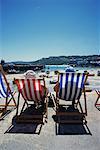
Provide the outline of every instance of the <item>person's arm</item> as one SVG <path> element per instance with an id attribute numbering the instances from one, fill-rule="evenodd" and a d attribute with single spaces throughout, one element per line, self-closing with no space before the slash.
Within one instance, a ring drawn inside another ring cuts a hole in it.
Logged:
<path id="1" fill-rule="evenodd" d="M 54 91 L 57 93 L 59 90 L 59 83 L 58 81 L 54 87 Z"/>

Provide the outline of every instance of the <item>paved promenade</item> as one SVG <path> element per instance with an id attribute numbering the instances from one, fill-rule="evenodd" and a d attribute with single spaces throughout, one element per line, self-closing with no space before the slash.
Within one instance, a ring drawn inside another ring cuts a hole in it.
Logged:
<path id="1" fill-rule="evenodd" d="M 60 125 L 59 128 L 59 132 L 57 136 L 56 133 L 55 122 L 53 116 L 54 114 L 55 116 L 55 112 L 52 107 L 48 107 L 48 123 L 46 123 L 41 127 L 40 125 L 38 126 L 34 124 L 17 124 L 11 119 L 14 117 L 16 110 L 13 110 L 10 114 L 6 115 L 4 119 L 0 121 L 0 150 L 48 150 L 68 150 L 66 149 L 73 150 L 75 149 L 80 150 L 99 150 L 100 148 L 100 111 L 96 108 L 95 108 L 94 104 L 97 96 L 95 92 L 92 92 L 87 94 L 88 111 L 87 122 L 87 126 L 90 131 L 90 134 L 87 129 L 87 128 L 81 125 Z M 16 95 L 16 100 L 17 98 L 17 93 Z"/>
<path id="2" fill-rule="evenodd" d="M 55 112 L 53 108 L 52 107 L 48 107 L 48 122 L 46 123 L 41 127 L 40 125 L 32 124 L 18 124 L 14 121 L 14 117 L 16 112 L 16 110 L 11 111 L 10 113 L 5 116 L 3 120 L 0 121 L 0 150 L 50 150 L 76 150 L 74 149 L 81 150 L 100 150 L 100 111 L 94 106 L 95 100 L 96 102 L 97 95 L 95 91 L 92 92 L 88 93 L 87 92 L 87 96 L 88 116 L 86 117 L 87 123 L 87 127 L 82 125 L 59 125 L 58 129 L 58 135 L 56 132 L 56 127 L 54 119 Z M 8 81 L 13 80 L 14 76 L 15 75 L 11 75 L 7 77 L 10 80 Z M 53 85 L 49 85 L 49 81 L 46 81 L 47 86 L 51 89 Z M 15 96 L 16 102 L 17 100 L 17 92 Z M 23 103 L 23 100 L 20 102 Z M 80 98 L 83 99 L 83 97 Z M 17 79 L 17 74 L 16 77 Z"/>

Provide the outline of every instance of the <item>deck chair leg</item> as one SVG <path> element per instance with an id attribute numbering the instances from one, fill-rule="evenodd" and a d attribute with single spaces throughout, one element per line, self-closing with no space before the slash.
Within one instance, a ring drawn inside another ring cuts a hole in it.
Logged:
<path id="1" fill-rule="evenodd" d="M 56 100 L 56 111 L 59 107 L 59 101 L 56 97 L 55 102 Z"/>
<path id="2" fill-rule="evenodd" d="M 6 96 L 5 106 L 3 111 L 6 112 L 7 110 L 7 102 L 8 98 Z"/>
<path id="3" fill-rule="evenodd" d="M 95 107 L 96 106 L 98 101 L 100 97 L 100 96 L 99 94 L 95 103 Z"/>
<path id="4" fill-rule="evenodd" d="M 13 98 L 11 97 L 7 103 L 8 106 L 9 104 Z M 14 104 L 13 106 L 17 106 L 16 102 L 14 102 L 16 100 L 14 98 L 14 101 L 13 100 Z M 14 95 L 16 93 L 15 91 Z"/>
<path id="5" fill-rule="evenodd" d="M 26 104 L 28 108 L 29 104 L 28 103 L 25 99 L 25 104 Z"/>
<path id="6" fill-rule="evenodd" d="M 54 94 L 52 94 L 53 98 L 52 98 L 54 105 L 55 108 L 56 106 L 55 99 L 56 99 Z"/>
<path id="7" fill-rule="evenodd" d="M 17 106 L 16 102 L 12 93 L 11 91 L 11 94 L 13 101 L 15 105 L 16 106 Z"/>
<path id="8" fill-rule="evenodd" d="M 49 119 L 48 118 L 48 101 L 46 97 L 46 119 Z M 46 120 L 46 121 L 47 121 L 48 120 Z"/>
<path id="9" fill-rule="evenodd" d="M 58 135 L 58 130 L 57 121 L 55 124 L 56 131 L 56 135 Z"/>
<path id="10" fill-rule="evenodd" d="M 80 101 L 79 104 L 82 114 L 83 112 L 83 111 Z"/>
<path id="11" fill-rule="evenodd" d="M 22 105 L 21 114 L 23 111 L 26 103 L 24 101 L 23 107 Z"/>
<path id="12" fill-rule="evenodd" d="M 75 100 L 73 100 L 72 102 L 72 106 L 74 109 L 75 105 Z"/>
<path id="13" fill-rule="evenodd" d="M 18 111 L 19 103 L 20 96 L 20 92 L 19 91 L 18 98 L 17 106 L 16 113 L 16 117 L 18 115 Z"/>
<path id="14" fill-rule="evenodd" d="M 16 102 L 13 95 L 11 90 L 9 84 L 6 79 L 5 76 L 4 76 L 6 83 L 8 87 L 7 89 L 10 93 L 12 97 L 12 99 L 16 107 Z"/>
<path id="15" fill-rule="evenodd" d="M 85 107 L 85 113 L 87 117 L 87 107 L 86 98 L 85 87 L 83 88 L 84 92 L 83 90 L 84 95 L 84 99 Z"/>

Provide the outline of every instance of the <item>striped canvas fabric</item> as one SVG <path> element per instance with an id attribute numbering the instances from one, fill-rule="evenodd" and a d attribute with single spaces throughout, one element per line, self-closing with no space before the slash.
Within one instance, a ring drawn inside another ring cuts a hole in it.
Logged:
<path id="1" fill-rule="evenodd" d="M 84 74 L 80 73 L 61 73 L 59 76 L 59 80 L 60 86 L 58 96 L 60 99 L 66 100 L 70 101 L 69 100 L 73 101 L 74 100 L 79 99 L 82 93 L 82 91 L 84 84 L 85 78 L 85 74 L 83 73 Z"/>
<path id="2" fill-rule="evenodd" d="M 2 74 L 0 72 L 0 98 L 6 98 L 7 96 L 7 89 L 4 84 Z"/>
<path id="3" fill-rule="evenodd" d="M 40 101 L 44 99 L 43 98 L 45 95 L 45 90 L 43 86 L 43 80 L 35 79 L 29 78 L 31 79 L 16 79 L 15 82 L 18 88 L 18 90 L 21 94 L 24 99 L 27 100 L 32 101 L 32 100 L 36 101 Z"/>

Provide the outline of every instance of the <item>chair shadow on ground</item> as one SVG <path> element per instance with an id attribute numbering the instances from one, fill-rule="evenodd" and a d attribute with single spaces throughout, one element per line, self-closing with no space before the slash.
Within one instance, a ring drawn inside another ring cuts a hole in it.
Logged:
<path id="1" fill-rule="evenodd" d="M 52 95 L 48 96 L 48 107 L 52 107 L 53 109 L 54 105 L 54 104 L 52 96 L 50 96 Z"/>
<path id="2" fill-rule="evenodd" d="M 100 105 L 96 105 L 95 107 L 100 111 Z"/>
<path id="3" fill-rule="evenodd" d="M 14 133 L 18 134 L 16 133 L 29 134 L 38 134 L 39 135 L 41 131 L 43 124 L 44 123 L 37 123 L 32 120 L 30 121 L 32 122 L 29 122 L 25 121 L 27 122 L 20 121 L 22 122 L 17 122 L 16 117 L 15 115 L 12 120 L 12 124 L 11 125 L 7 130 L 5 133 L 5 134 L 8 133 Z M 20 116 L 20 118 L 22 114 L 22 116 L 26 115 L 25 116 L 27 115 L 30 116 L 28 115 L 32 116 L 35 112 L 36 114 L 39 113 L 37 114 L 41 113 L 42 109 L 40 108 L 37 110 L 32 108 L 34 107 L 32 104 L 31 106 L 25 109 Z M 24 119 L 26 119 L 25 117 Z"/>
<path id="4" fill-rule="evenodd" d="M 2 113 L 2 115 L 0 115 L 0 121 L 3 120 L 4 120 L 4 118 L 17 108 L 13 108 L 8 110 L 7 111 Z"/>
<path id="5" fill-rule="evenodd" d="M 74 115 L 70 116 L 65 115 L 67 116 L 59 116 L 60 117 L 60 122 L 58 123 L 59 118 L 58 117 L 58 116 L 54 115 L 52 117 L 55 122 L 55 129 L 56 135 L 92 135 L 92 134 L 88 126 L 87 125 L 87 120 L 84 124 L 82 116 L 81 118 L 77 118 L 79 119 L 77 120 L 81 119 L 80 120 L 81 123 L 75 123 L 75 121 L 74 119 L 75 117 Z M 68 123 L 70 122 L 66 123 L 61 123 L 62 120 L 68 120 L 66 121 L 74 120 L 74 121 L 74 122 Z M 70 107 L 67 109 L 67 112 L 71 112 L 73 109 L 74 108 Z M 65 112 L 65 108 L 62 107 L 61 109 L 64 113 Z M 75 111 L 77 111 L 76 109 Z"/>

